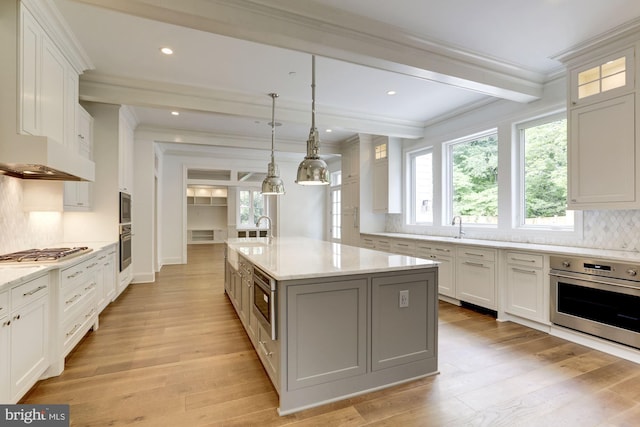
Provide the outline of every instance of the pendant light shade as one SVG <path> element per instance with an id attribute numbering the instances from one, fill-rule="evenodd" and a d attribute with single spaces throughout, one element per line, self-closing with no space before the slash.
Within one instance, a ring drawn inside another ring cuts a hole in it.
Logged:
<path id="1" fill-rule="evenodd" d="M 280 195 L 285 194 L 284 184 L 282 179 L 279 176 L 279 169 L 275 162 L 274 157 L 275 123 L 275 100 L 279 95 L 275 93 L 270 93 L 269 95 L 272 99 L 272 109 L 271 132 L 271 161 L 268 165 L 268 173 L 262 184 L 262 189 L 261 193 L 264 195 Z"/>
<path id="2" fill-rule="evenodd" d="M 312 122 L 307 145 L 307 154 L 298 167 L 296 183 L 303 185 L 325 185 L 329 184 L 329 171 L 326 162 L 320 158 L 318 154 L 319 150 L 319 140 L 318 131 L 315 125 L 315 55 L 312 55 Z"/>

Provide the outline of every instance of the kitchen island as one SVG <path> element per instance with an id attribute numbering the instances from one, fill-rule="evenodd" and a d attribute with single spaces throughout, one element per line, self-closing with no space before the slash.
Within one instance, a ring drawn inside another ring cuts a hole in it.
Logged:
<path id="1" fill-rule="evenodd" d="M 278 238 L 271 242 L 266 238 L 240 238 L 226 240 L 225 289 L 264 367 L 279 395 L 279 414 L 284 415 L 437 373 L 437 263 L 429 260 L 303 238 Z"/>

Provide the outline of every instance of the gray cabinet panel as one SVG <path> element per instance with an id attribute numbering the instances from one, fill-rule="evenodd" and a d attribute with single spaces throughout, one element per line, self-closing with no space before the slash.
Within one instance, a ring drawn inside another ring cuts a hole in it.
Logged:
<path id="1" fill-rule="evenodd" d="M 367 279 L 357 279 L 353 280 L 291 286 L 287 287 L 288 338 L 287 349 L 288 390 L 297 389 L 366 373 L 367 323 Z"/>
<path id="2" fill-rule="evenodd" d="M 434 356 L 436 347 L 436 332 L 437 313 L 431 308 L 437 296 L 436 274 L 432 273 L 417 274 L 397 275 L 378 278 L 374 277 L 372 281 L 372 370 L 374 371 L 399 365 Z M 400 295 L 401 291 L 408 295 L 408 305 L 401 308 Z"/>

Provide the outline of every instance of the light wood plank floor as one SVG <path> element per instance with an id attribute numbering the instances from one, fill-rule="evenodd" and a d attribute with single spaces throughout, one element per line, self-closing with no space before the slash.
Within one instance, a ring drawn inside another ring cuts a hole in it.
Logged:
<path id="1" fill-rule="evenodd" d="M 115 426 L 135 424 L 141 426 L 421 426 L 640 426 L 640 366 L 636 364 L 511 323 L 499 323 L 489 316 L 444 303 L 440 303 L 439 358 L 440 374 L 431 377 L 284 417 L 277 416 L 277 397 L 223 291 L 223 245 L 193 245 L 188 248 L 188 265 L 163 267 L 154 284 L 131 285 L 101 316 L 100 329 L 89 334 L 67 359 L 65 371 L 61 376 L 39 382 L 21 403 L 71 404 L 71 426 Z"/>

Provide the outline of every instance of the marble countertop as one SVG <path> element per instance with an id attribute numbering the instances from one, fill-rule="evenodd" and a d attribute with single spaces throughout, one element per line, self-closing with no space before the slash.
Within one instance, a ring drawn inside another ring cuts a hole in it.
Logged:
<path id="1" fill-rule="evenodd" d="M 591 248 L 539 244 L 515 242 L 471 239 L 464 238 L 460 239 L 450 237 L 397 233 L 386 233 L 361 233 L 363 235 L 401 239 L 418 240 L 447 243 L 452 243 L 458 245 L 479 246 L 498 249 L 508 249 L 539 252 L 551 255 L 560 255 L 577 256 L 611 260 L 612 261 L 635 262 L 640 263 L 640 252 Z"/>
<path id="2" fill-rule="evenodd" d="M 31 263 L 22 265 L 10 264 L 0 264 L 0 291 L 15 285 L 39 276 L 41 274 L 50 270 L 65 268 L 83 261 L 93 256 L 97 252 L 117 243 L 115 242 L 65 242 L 53 245 L 49 247 L 75 247 L 86 246 L 92 249 L 92 251 L 81 255 L 72 257 L 66 260 L 60 261 L 47 261 L 40 263 Z"/>
<path id="3" fill-rule="evenodd" d="M 276 280 L 287 280 L 348 275 L 400 270 L 405 270 L 435 267 L 438 263 L 434 261 L 344 245 L 306 238 L 274 238 L 270 245 L 267 238 L 234 238 L 225 240 L 229 248 L 228 256 L 229 262 L 237 265 L 237 254 L 244 256 L 256 266 L 262 269 Z"/>

